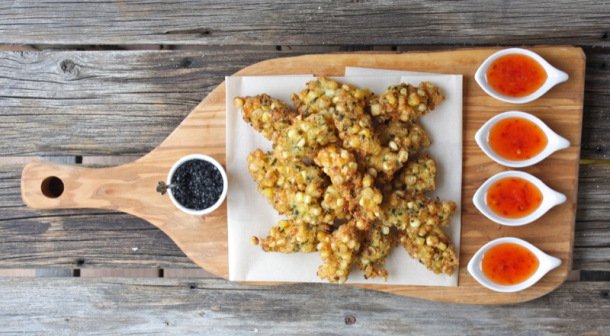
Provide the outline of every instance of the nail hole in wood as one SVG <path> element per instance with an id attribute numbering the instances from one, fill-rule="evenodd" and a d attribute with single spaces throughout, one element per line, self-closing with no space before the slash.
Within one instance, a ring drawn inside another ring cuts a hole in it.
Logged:
<path id="1" fill-rule="evenodd" d="M 183 58 L 180 62 L 180 67 L 183 68 L 188 68 L 192 65 L 193 61 L 191 58 L 185 57 L 187 58 Z"/>
<path id="2" fill-rule="evenodd" d="M 44 179 L 41 185 L 41 190 L 44 196 L 51 198 L 56 198 L 60 197 L 63 193 L 64 189 L 64 185 L 63 181 L 59 178 L 55 176 L 51 176 Z"/>
<path id="3" fill-rule="evenodd" d="M 344 321 L 346 325 L 352 325 L 356 323 L 356 318 L 355 316 L 350 314 L 345 316 Z"/>

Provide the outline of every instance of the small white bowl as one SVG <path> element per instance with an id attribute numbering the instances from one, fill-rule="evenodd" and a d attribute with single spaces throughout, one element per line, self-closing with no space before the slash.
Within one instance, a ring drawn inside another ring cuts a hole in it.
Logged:
<path id="1" fill-rule="evenodd" d="M 497 174 L 491 177 L 478 188 L 473 197 L 473 202 L 476 208 L 484 215 L 491 220 L 497 223 L 509 226 L 519 226 L 528 224 L 538 219 L 542 216 L 549 210 L 555 206 L 565 202 L 567 196 L 550 188 L 540 180 L 534 176 L 525 172 L 517 171 L 505 171 Z M 506 218 L 498 215 L 489 208 L 486 201 L 487 190 L 497 181 L 506 178 L 514 177 L 521 178 L 530 182 L 541 191 L 543 199 L 539 207 L 534 211 L 528 215 L 520 218 Z"/>
<path id="2" fill-rule="evenodd" d="M 489 158 L 502 165 L 515 168 L 527 167 L 538 163 L 557 151 L 566 148 L 570 146 L 570 142 L 566 139 L 562 137 L 552 130 L 540 119 L 528 113 L 519 111 L 510 111 L 501 113 L 490 119 L 475 133 L 475 140 L 481 149 Z M 547 137 L 547 145 L 542 151 L 535 156 L 529 159 L 516 161 L 506 159 L 495 152 L 491 147 L 489 143 L 489 135 L 492 128 L 496 123 L 502 120 L 514 117 L 523 118 L 532 122 L 540 128 Z"/>
<path id="3" fill-rule="evenodd" d="M 537 54 L 529 50 L 520 48 L 509 48 L 497 52 L 488 57 L 479 67 L 475 74 L 475 80 L 486 93 L 498 100 L 510 103 L 519 104 L 527 103 L 535 100 L 542 96 L 554 86 L 567 80 L 569 77 L 566 73 L 552 66 L 543 58 Z M 495 91 L 488 83 L 486 76 L 489 67 L 496 59 L 508 54 L 520 54 L 531 57 L 543 67 L 547 75 L 547 79 L 540 88 L 528 96 L 520 97 L 509 97 Z"/>
<path id="4" fill-rule="evenodd" d="M 193 160 L 197 160 L 206 161 L 214 165 L 219 171 L 222 177 L 223 183 L 223 190 L 218 200 L 211 206 L 207 208 L 199 210 L 190 209 L 180 204 L 175 198 L 172 192 L 172 188 L 168 188 L 169 197 L 175 206 L 182 211 L 188 214 L 198 216 L 209 214 L 218 208 L 223 202 L 226 197 L 228 188 L 228 180 L 225 169 L 222 166 L 218 161 L 211 157 L 203 154 L 191 154 L 183 157 L 176 161 L 170 169 L 167 178 L 167 185 L 170 185 L 173 175 L 179 166 L 188 161 Z"/>
<path id="5" fill-rule="evenodd" d="M 530 287 L 540 280 L 545 274 L 562 264 L 561 260 L 547 254 L 528 242 L 518 238 L 508 237 L 499 238 L 489 242 L 480 248 L 474 255 L 468 263 L 467 268 L 472 277 L 485 287 L 494 291 L 499 292 L 508 293 L 520 291 Z M 520 283 L 513 285 L 501 285 L 494 282 L 486 277 L 482 270 L 482 260 L 485 253 L 493 247 L 505 243 L 512 243 L 517 244 L 529 250 L 537 257 L 539 264 L 537 270 L 526 280 Z"/>

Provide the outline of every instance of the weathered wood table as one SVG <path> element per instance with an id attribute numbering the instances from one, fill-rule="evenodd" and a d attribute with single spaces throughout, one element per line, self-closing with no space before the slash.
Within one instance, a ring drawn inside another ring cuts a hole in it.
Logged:
<path id="1" fill-rule="evenodd" d="M 333 3 L 324 1 L 269 3 L 232 1 L 217 3 L 190 1 L 174 4 L 151 1 L 110 1 L 95 3 L 76 1 L 4 1 L 0 7 L 0 289 L 0 331 L 4 333 L 63 334 L 202 334 L 217 335 L 268 334 L 498 334 L 610 334 L 610 89 L 609 1 L 570 1 L 416 2 L 412 3 L 368 2 Z M 20 174 L 24 164 L 38 158 L 63 163 L 104 166 L 132 161 L 154 149 L 222 79 L 247 65 L 270 58 L 302 54 L 359 51 L 400 52 L 418 50 L 447 50 L 461 47 L 532 45 L 577 45 L 584 49 L 587 59 L 578 203 L 572 272 L 567 282 L 547 296 L 519 305 L 473 306 L 430 302 L 350 287 L 321 284 L 298 284 L 276 287 L 243 286 L 219 279 L 194 266 L 162 232 L 136 217 L 109 211 L 73 210 L 36 211 L 26 208 L 20 197 Z"/>

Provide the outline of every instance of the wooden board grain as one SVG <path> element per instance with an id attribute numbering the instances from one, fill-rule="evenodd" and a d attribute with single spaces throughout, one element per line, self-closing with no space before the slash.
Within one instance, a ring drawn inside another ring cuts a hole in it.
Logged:
<path id="1" fill-rule="evenodd" d="M 608 47 L 608 20 L 610 10 L 606 1 L 589 0 L 491 1 L 482 0 L 460 1 L 330 1 L 322 0 L 244 1 L 236 0 L 214 1 L 174 1 L 170 2 L 151 0 L 134 1 L 114 0 L 92 3 L 85 1 L 26 1 L 22 0 L 0 7 L 0 21 L 11 24 L 0 25 L 0 43 L 72 45 L 127 44 L 217 45 L 299 45 L 332 44 L 336 45 L 425 44 L 447 45 L 540 43 L 567 44 Z"/>
<path id="2" fill-rule="evenodd" d="M 286 73 L 313 73 L 317 75 L 341 75 L 345 66 L 357 66 L 464 74 L 464 112 L 462 242 L 459 286 L 445 288 L 416 286 L 362 285 L 365 287 L 397 294 L 441 301 L 468 303 L 504 303 L 524 301 L 544 295 L 561 284 L 571 268 L 582 114 L 585 60 L 581 49 L 570 47 L 532 47 L 555 66 L 570 74 L 570 80 L 552 90 L 540 100 L 518 107 L 541 117 L 552 128 L 570 140 L 571 147 L 554 155 L 540 164 L 526 170 L 540 177 L 551 187 L 567 195 L 568 201 L 563 205 L 552 210 L 538 222 L 519 228 L 509 228 L 493 224 L 477 212 L 471 201 L 474 191 L 486 178 L 504 169 L 491 161 L 476 146 L 473 139 L 474 133 L 487 119 L 501 111 L 516 108 L 509 104 L 499 102 L 484 94 L 472 79 L 473 73 L 484 58 L 497 49 L 483 48 L 429 53 L 312 55 L 268 60 L 242 69 L 237 75 L 266 75 Z M 224 86 L 220 85 L 209 94 L 159 147 L 135 162 L 121 166 L 102 169 L 93 169 L 36 162 L 25 166 L 22 177 L 22 197 L 29 206 L 37 208 L 104 208 L 124 211 L 147 220 L 161 229 L 196 263 L 208 271 L 227 278 L 226 206 L 206 217 L 195 217 L 184 214 L 175 209 L 167 198 L 155 193 L 156 182 L 164 180 L 170 165 L 181 156 L 195 152 L 204 152 L 224 162 L 225 138 L 224 119 L 225 115 Z M 514 235 L 528 240 L 547 252 L 562 259 L 563 264 L 530 289 L 518 293 L 506 294 L 495 293 L 482 288 L 466 272 L 465 266 L 475 251 L 488 240 L 506 235 Z M 59 198 L 49 198 L 40 193 L 41 181 L 50 176 L 56 176 L 65 182 L 65 191 Z"/>
<path id="3" fill-rule="evenodd" d="M 212 336 L 227 335 L 236 336 L 259 335 L 280 336 L 305 334 L 331 336 L 345 335 L 356 336 L 385 335 L 491 335 L 498 336 L 529 335 L 607 335 L 610 328 L 610 301 L 608 297 L 610 282 L 568 282 L 546 297 L 523 304 L 494 306 L 442 304 L 352 288 L 319 284 L 302 284 L 273 287 L 260 287 L 236 284 L 216 279 L 105 278 L 101 279 L 39 278 L 0 278 L 0 296 L 2 300 L 0 319 L 3 333 L 11 335 L 90 335 L 208 335 Z"/>
<path id="4" fill-rule="evenodd" d="M 372 46 L 343 47 L 339 46 L 315 46 L 283 48 L 280 52 L 273 46 L 214 46 L 196 50 L 66 51 L 51 50 L 19 52 L 0 52 L 0 132 L 4 141 L 0 141 L 1 156 L 83 156 L 83 164 L 88 164 L 86 156 L 140 157 L 154 149 L 171 133 L 197 104 L 227 76 L 248 65 L 272 58 L 347 51 L 376 51 Z M 610 52 L 610 48 L 590 48 L 585 50 L 587 59 L 581 159 L 610 159 L 610 114 L 606 112 L 610 104 Z M 438 51 L 441 46 L 399 46 L 398 51 L 409 52 Z M 113 129 L 112 136 L 108 136 L 108 129 Z"/>

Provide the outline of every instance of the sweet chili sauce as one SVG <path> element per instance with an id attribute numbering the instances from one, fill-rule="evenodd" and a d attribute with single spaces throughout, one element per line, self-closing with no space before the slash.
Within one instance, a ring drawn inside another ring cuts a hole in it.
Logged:
<path id="1" fill-rule="evenodd" d="M 528 181 L 524 179 L 515 177 L 507 177 L 497 181 L 489 187 L 486 197 L 486 201 L 489 208 L 498 215 L 507 218 L 520 218 L 528 215 L 537 209 L 542 202 L 542 193 L 538 188 Z"/>
<path id="2" fill-rule="evenodd" d="M 547 78 L 547 74 L 543 67 L 531 57 L 519 54 L 508 54 L 497 59 L 491 64 L 486 73 L 488 83 L 494 90 L 504 95 L 517 98 L 527 96 L 535 91 L 543 85 Z"/>
<path id="3" fill-rule="evenodd" d="M 511 117 L 499 121 L 491 128 L 488 141 L 491 148 L 499 155 L 509 160 L 527 160 L 541 152 L 546 146 L 548 141 L 544 132 L 534 123 L 524 118 L 516 117 Z"/>
<path id="4" fill-rule="evenodd" d="M 512 243 L 504 243 L 495 246 L 488 250 L 484 255 L 482 259 L 482 270 L 488 279 L 500 285 L 513 285 L 524 281 L 534 274 L 539 265 L 539 260 L 530 250 L 520 245 Z"/>

